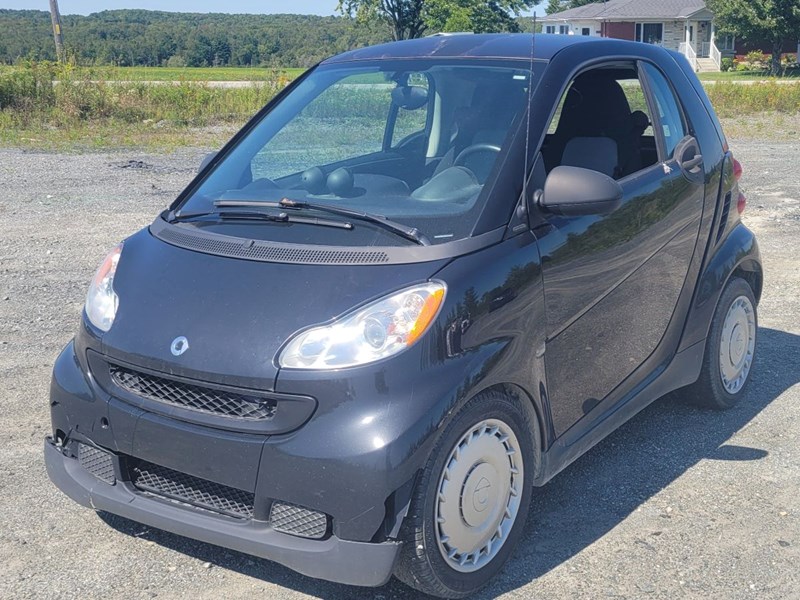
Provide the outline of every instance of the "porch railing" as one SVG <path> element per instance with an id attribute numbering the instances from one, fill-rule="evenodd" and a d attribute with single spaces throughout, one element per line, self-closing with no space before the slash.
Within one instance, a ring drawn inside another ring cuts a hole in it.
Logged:
<path id="1" fill-rule="evenodd" d="M 721 52 L 713 41 L 710 45 L 710 57 L 716 65 L 717 69 L 721 70 Z"/>
<path id="2" fill-rule="evenodd" d="M 679 46 L 679 51 L 686 57 L 692 68 L 695 72 L 697 69 L 697 55 L 691 43 L 686 42 L 682 42 Z"/>

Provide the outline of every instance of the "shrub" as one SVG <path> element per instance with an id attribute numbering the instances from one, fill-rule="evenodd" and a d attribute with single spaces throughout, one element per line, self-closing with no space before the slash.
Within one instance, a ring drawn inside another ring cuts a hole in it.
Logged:
<path id="1" fill-rule="evenodd" d="M 725 72 L 730 71 L 735 68 L 734 59 L 729 57 L 721 58 L 721 66 L 720 64 L 721 71 Z"/>
<path id="2" fill-rule="evenodd" d="M 2 123 L 10 122 L 21 128 L 42 125 L 62 127 L 73 127 L 83 123 L 103 125 L 141 123 L 146 121 L 163 122 L 179 126 L 202 126 L 220 123 L 241 123 L 267 103 L 289 81 L 285 74 L 273 73 L 270 79 L 254 87 L 223 89 L 199 82 L 164 82 L 160 84 L 121 81 L 120 73 L 49 63 L 28 63 L 23 66 L 0 71 L 0 112 L 3 116 Z"/>
<path id="3" fill-rule="evenodd" d="M 746 54 L 744 59 L 750 70 L 766 70 L 768 67 L 768 60 L 770 59 L 759 50 L 754 50 Z"/>

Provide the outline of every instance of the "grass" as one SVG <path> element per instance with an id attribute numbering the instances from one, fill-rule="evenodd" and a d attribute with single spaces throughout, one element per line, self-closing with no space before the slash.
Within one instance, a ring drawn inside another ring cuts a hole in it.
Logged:
<path id="1" fill-rule="evenodd" d="M 283 77 L 289 80 L 294 79 L 306 70 L 302 68 L 224 67 L 185 67 L 181 68 L 161 67 L 86 67 L 79 70 L 97 80 L 108 81 L 128 81 L 132 82 L 155 81 L 200 82 L 231 81 L 271 81 L 278 77 Z M 0 76 L 15 71 L 24 70 L 29 67 L 4 66 L 0 64 Z"/>
<path id="2" fill-rule="evenodd" d="M 52 149 L 116 148 L 121 147 L 171 148 L 183 145 L 218 146 L 302 70 L 298 69 L 279 70 L 231 68 L 186 69 L 154 68 L 86 68 L 45 63 L 30 63 L 19 67 L 0 67 L 0 145 Z M 796 132 L 800 114 L 800 85 L 780 85 L 772 81 L 738 86 L 732 76 L 707 87 L 709 97 L 728 129 L 754 134 L 760 129 L 762 137 L 774 136 L 788 127 L 768 125 L 780 121 Z M 324 119 L 326 110 L 336 112 L 341 102 L 357 103 L 359 116 L 379 121 L 384 118 L 386 101 L 363 91 L 348 88 L 328 95 L 333 105 L 317 104 L 308 116 Z M 207 85 L 206 81 L 232 80 L 262 80 L 263 85 L 241 88 L 217 88 Z M 176 81 L 175 85 L 149 85 L 147 81 Z M 762 126 L 756 129 L 745 126 L 755 118 Z M 386 95 L 388 90 L 375 90 Z"/>
<path id="3" fill-rule="evenodd" d="M 792 79 L 800 79 L 800 69 L 790 69 L 786 71 L 785 75 L 779 78 L 771 76 L 768 71 L 737 71 L 733 70 L 725 72 L 703 72 L 698 74 L 700 81 L 756 81 L 769 80 Z"/>
<path id="4" fill-rule="evenodd" d="M 752 115 L 765 112 L 771 112 L 790 115 L 800 113 L 800 84 L 782 85 L 772 81 L 748 85 L 738 85 L 732 82 L 721 82 L 705 87 L 712 104 L 720 117 L 738 117 Z"/>
<path id="5" fill-rule="evenodd" d="M 6 145 L 60 148 L 75 146 L 110 147 L 123 145 L 172 146 L 180 143 L 202 128 L 236 128 L 270 100 L 291 79 L 281 72 L 275 72 L 263 85 L 241 88 L 213 88 L 201 81 L 181 81 L 173 85 L 151 85 L 143 81 L 122 82 L 118 79 L 103 79 L 97 70 L 41 63 L 0 71 L 0 143 Z"/>

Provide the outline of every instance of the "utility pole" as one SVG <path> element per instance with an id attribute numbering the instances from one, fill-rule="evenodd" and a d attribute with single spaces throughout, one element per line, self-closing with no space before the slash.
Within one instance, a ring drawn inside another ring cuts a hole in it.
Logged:
<path id="1" fill-rule="evenodd" d="M 51 17 L 52 24 L 56 49 L 56 53 L 58 61 L 63 62 L 65 58 L 63 43 L 63 38 L 60 13 L 59 12 L 57 0 L 49 0 Z"/>

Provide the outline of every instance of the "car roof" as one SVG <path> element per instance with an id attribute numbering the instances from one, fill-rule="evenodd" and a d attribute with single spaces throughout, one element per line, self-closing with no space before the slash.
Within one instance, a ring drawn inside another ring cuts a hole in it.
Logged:
<path id="1" fill-rule="evenodd" d="M 353 61 L 389 59 L 433 58 L 470 58 L 531 59 L 532 47 L 532 35 L 523 33 L 515 34 L 470 34 L 436 35 L 428 37 L 376 45 L 350 51 L 329 58 L 322 63 L 329 64 Z M 604 51 L 603 45 L 613 45 L 618 52 L 621 44 L 633 46 L 629 50 L 639 47 L 639 43 L 585 36 L 542 34 L 536 34 L 534 53 L 536 60 L 548 60 L 565 47 L 587 43 L 598 44 L 598 54 Z"/>

